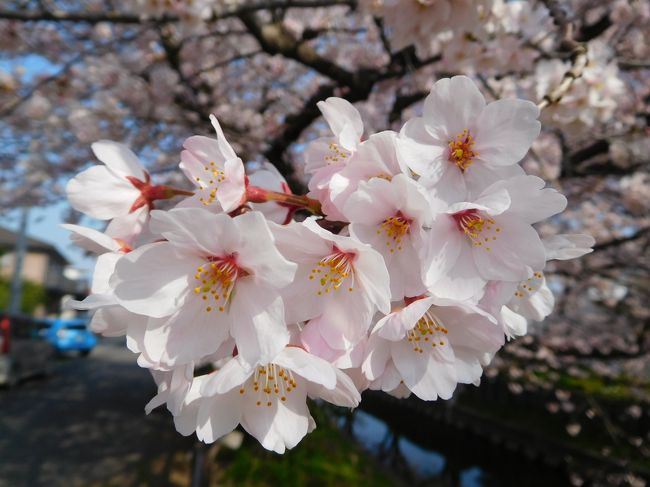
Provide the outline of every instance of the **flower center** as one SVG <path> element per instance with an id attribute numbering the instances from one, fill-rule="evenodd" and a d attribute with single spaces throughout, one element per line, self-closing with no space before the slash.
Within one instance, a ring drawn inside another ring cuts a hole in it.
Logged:
<path id="1" fill-rule="evenodd" d="M 311 280 L 318 280 L 321 288 L 316 292 L 319 296 L 338 290 L 346 279 L 350 278 L 348 291 L 352 293 L 354 286 L 354 271 L 353 262 L 356 254 L 343 251 L 333 245 L 333 253 L 323 258 L 318 262 L 317 266 L 312 269 L 309 278 Z"/>
<path id="2" fill-rule="evenodd" d="M 540 272 L 535 272 L 532 277 L 526 280 L 521 282 L 518 287 L 514 294 L 515 297 L 520 298 L 531 295 L 538 291 L 541 287 L 543 283 L 543 274 Z"/>
<path id="3" fill-rule="evenodd" d="M 284 402 L 291 391 L 297 388 L 297 383 L 291 371 L 283 368 L 274 364 L 269 364 L 265 366 L 257 366 L 251 384 L 249 380 L 247 383 L 249 387 L 252 385 L 252 392 L 256 399 L 256 406 L 266 405 L 267 407 L 271 407 L 274 399 L 278 398 Z M 246 394 L 246 383 L 239 390 L 240 395 Z"/>
<path id="4" fill-rule="evenodd" d="M 249 274 L 238 266 L 236 260 L 236 253 L 222 257 L 208 257 L 206 263 L 198 267 L 194 278 L 200 281 L 200 285 L 194 288 L 194 292 L 201 297 L 202 300 L 208 302 L 211 298 L 214 303 L 209 304 L 206 308 L 206 312 L 210 312 L 214 309 L 212 304 L 220 311 L 223 312 L 229 301 L 237 279 Z"/>
<path id="5" fill-rule="evenodd" d="M 470 165 L 474 162 L 473 158 L 479 156 L 478 152 L 472 149 L 475 144 L 475 141 L 468 129 L 464 129 L 456 138 L 448 143 L 449 149 L 449 153 L 448 160 L 456 164 L 462 172 L 465 172 Z"/>
<path id="6" fill-rule="evenodd" d="M 386 245 L 390 253 L 394 253 L 395 250 L 402 251 L 402 238 L 409 232 L 411 220 L 407 218 L 400 212 L 395 215 L 384 220 L 376 231 L 378 235 L 382 233 L 386 233 Z"/>
<path id="7" fill-rule="evenodd" d="M 406 337 L 408 342 L 412 344 L 414 353 L 424 353 L 424 346 L 431 345 L 430 349 L 435 349 L 436 347 L 445 345 L 445 337 L 448 333 L 448 330 L 436 316 L 431 311 L 427 311 L 418 321 L 413 329 L 408 331 Z"/>
<path id="8" fill-rule="evenodd" d="M 195 179 L 203 191 L 206 190 L 206 195 L 198 199 L 204 206 L 208 206 L 213 203 L 216 198 L 217 190 L 219 184 L 225 181 L 225 172 L 219 168 L 215 162 L 211 161 L 209 165 L 204 166 L 203 168 L 207 175 L 202 178 L 197 176 Z"/>
<path id="9" fill-rule="evenodd" d="M 335 142 L 331 142 L 328 146 L 329 154 L 325 156 L 325 160 L 326 164 L 338 164 L 343 162 L 352 155 L 346 150 L 342 148 Z"/>
<path id="10" fill-rule="evenodd" d="M 452 215 L 458 227 L 470 240 L 475 247 L 483 247 L 487 252 L 491 251 L 490 243 L 496 241 L 499 233 L 501 232 L 501 228 L 496 225 L 496 221 L 489 217 L 484 217 L 480 215 L 478 211 L 474 209 L 470 209 L 456 213 Z"/>

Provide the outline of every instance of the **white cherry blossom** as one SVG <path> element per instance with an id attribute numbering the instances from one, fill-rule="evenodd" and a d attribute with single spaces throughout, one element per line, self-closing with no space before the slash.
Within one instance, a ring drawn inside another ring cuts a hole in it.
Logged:
<path id="1" fill-rule="evenodd" d="M 522 170 L 516 165 L 525 155 L 540 131 L 540 124 L 537 120 L 539 109 L 530 101 L 515 99 L 502 99 L 486 104 L 485 99 L 471 79 L 464 75 L 438 80 L 425 101 L 423 116 L 412 119 L 405 124 L 398 140 L 398 158 L 421 177 L 421 182 L 430 187 L 443 198 L 455 201 L 462 201 L 470 195 L 476 196 L 488 185 L 502 178 L 522 174 Z"/>
<path id="2" fill-rule="evenodd" d="M 211 443 L 231 431 L 239 424 L 260 442 L 264 448 L 281 453 L 296 446 L 304 436 L 315 428 L 315 423 L 309 412 L 306 402 L 307 397 L 324 400 L 340 406 L 356 407 L 360 400 L 359 393 L 350 378 L 327 362 L 297 347 L 288 346 L 269 362 L 258 365 L 252 369 L 244 368 L 236 358 L 229 361 L 218 371 L 195 379 L 185 404 L 175 419 L 177 427 L 183 434 L 191 434 L 195 429 L 199 439 Z"/>
<path id="3" fill-rule="evenodd" d="M 283 258 L 278 252 L 262 215 L 256 211 L 233 218 L 198 208 L 185 208 L 165 212 L 157 211 L 152 213 L 152 228 L 168 240 L 143 246 L 131 252 L 118 262 L 112 283 L 118 302 L 130 311 L 151 317 L 143 341 L 146 352 L 154 361 L 170 366 L 192 362 L 213 353 L 231 336 L 235 339 L 241 359 L 250 364 L 273 356 L 287 343 L 288 335 L 284 319 L 284 307 L 278 291 L 292 281 L 296 266 Z"/>
<path id="4" fill-rule="evenodd" d="M 367 378 L 372 381 L 369 388 L 393 391 L 402 383 L 422 400 L 450 399 L 458 383 L 475 384 L 480 378 L 487 358 L 501 347 L 504 341 L 503 332 L 492 316 L 473 305 L 427 296 L 407 300 L 404 307 L 393 312 L 378 321 L 370 336 L 362 369 Z"/>
<path id="5" fill-rule="evenodd" d="M 435 219 L 427 237 L 427 246 L 424 253 L 424 279 L 429 291 L 438 296 L 453 299 L 479 299 L 488 280 L 519 282 L 533 276 L 534 270 L 543 268 L 546 258 L 543 244 L 532 224 L 564 210 L 567 199 L 554 189 L 544 188 L 544 181 L 534 176 L 519 176 L 495 183 L 489 187 L 472 202 L 455 203 Z"/>
<path id="6" fill-rule="evenodd" d="M 348 220 L 353 223 L 349 226 L 351 235 L 363 242 L 368 243 L 382 254 L 390 276 L 391 298 L 394 302 L 406 296 L 414 296 L 424 293 L 424 286 L 418 266 L 412 266 L 417 260 L 424 242 L 424 226 L 429 226 L 433 218 L 433 212 L 424 189 L 414 181 L 404 174 L 399 174 L 390 181 L 382 178 L 373 178 L 366 182 L 361 182 L 358 188 L 347 201 L 344 212 Z"/>
<path id="7" fill-rule="evenodd" d="M 390 309 L 389 277 L 382 256 L 369 246 L 350 237 L 335 235 L 319 226 L 313 218 L 301 223 L 295 223 L 282 227 L 275 225 L 272 228 L 280 250 L 287 259 L 298 264 L 294 280 L 283 292 L 287 306 L 287 322 L 296 323 L 311 320 L 307 326 L 317 328 L 320 335 L 331 348 L 341 351 L 348 351 L 365 337 L 375 311 L 379 310 L 385 313 Z"/>
<path id="8" fill-rule="evenodd" d="M 179 207 L 204 207 L 214 212 L 230 212 L 234 210 L 244 202 L 245 194 L 245 172 L 243 162 L 236 154 L 226 139 L 222 129 L 216 117 L 211 114 L 210 119 L 217 135 L 217 139 L 201 136 L 192 136 L 184 142 L 181 154 L 181 162 L 179 166 L 186 176 L 198 188 L 194 195 L 182 201 Z"/>

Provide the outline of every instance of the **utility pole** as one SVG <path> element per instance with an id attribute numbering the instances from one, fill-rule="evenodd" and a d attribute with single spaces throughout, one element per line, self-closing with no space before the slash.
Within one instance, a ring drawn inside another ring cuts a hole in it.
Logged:
<path id="1" fill-rule="evenodd" d="M 14 271 L 11 286 L 11 292 L 9 308 L 8 310 L 10 315 L 19 314 L 21 310 L 22 292 L 22 271 L 24 259 L 27 249 L 27 231 L 29 212 L 29 207 L 22 207 L 21 211 L 19 228 L 17 236 L 14 254 Z"/>

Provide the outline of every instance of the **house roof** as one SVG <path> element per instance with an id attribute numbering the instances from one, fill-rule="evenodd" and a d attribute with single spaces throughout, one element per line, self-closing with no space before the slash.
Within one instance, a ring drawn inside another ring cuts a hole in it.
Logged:
<path id="1" fill-rule="evenodd" d="M 53 244 L 42 240 L 30 237 L 27 237 L 27 249 L 31 252 L 42 252 L 56 257 L 67 264 L 67 260 Z M 2 227 L 0 227 L 0 249 L 8 250 L 12 251 L 16 245 L 17 237 L 17 233 Z"/>

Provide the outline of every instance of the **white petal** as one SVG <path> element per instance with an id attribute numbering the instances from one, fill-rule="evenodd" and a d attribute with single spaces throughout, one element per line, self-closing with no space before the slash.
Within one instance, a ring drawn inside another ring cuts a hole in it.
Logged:
<path id="1" fill-rule="evenodd" d="M 539 110 L 535 104 L 529 101 L 514 99 L 501 99 L 487 105 L 480 115 L 477 122 L 476 144 L 475 148 L 479 153 L 477 165 L 482 161 L 495 165 L 506 165 L 515 164 L 523 158 L 540 132 L 541 125 L 537 118 L 539 114 Z"/>
<path id="2" fill-rule="evenodd" d="M 595 245 L 595 240 L 591 235 L 581 234 L 559 234 L 557 235 L 545 238 L 542 241 L 546 251 L 546 259 L 567 260 L 580 257 L 593 251 L 592 247 Z"/>
<path id="3" fill-rule="evenodd" d="M 136 199 L 140 196 L 140 192 L 127 180 L 118 176 L 104 166 L 93 166 L 79 174 L 68 182 L 66 189 L 69 201 L 74 208 L 90 216 L 102 220 L 109 219 L 119 216 L 128 214 Z"/>
<path id="4" fill-rule="evenodd" d="M 251 366 L 258 362 L 267 363 L 274 359 L 287 344 L 289 340 L 289 333 L 284 318 L 284 305 L 280 296 L 275 293 L 273 289 L 257 286 L 252 282 L 241 279 L 236 285 L 230 310 L 232 321 L 230 332 L 236 342 L 239 354 L 239 359 L 244 363 Z"/>
<path id="5" fill-rule="evenodd" d="M 216 194 L 218 200 L 222 207 L 224 212 L 229 212 L 233 211 L 243 203 L 245 195 L 245 172 L 243 163 L 241 159 L 235 158 L 225 162 L 224 166 L 225 178 L 224 182 L 220 184 Z"/>
<path id="6" fill-rule="evenodd" d="M 212 396 L 216 394 L 224 394 L 237 387 L 243 385 L 254 372 L 253 368 L 244 367 L 237 358 L 232 358 L 225 363 L 219 370 L 207 376 L 201 388 L 201 394 L 205 396 Z"/>
<path id="7" fill-rule="evenodd" d="M 101 254 L 107 252 L 115 252 L 120 250 L 120 245 L 111 237 L 97 230 L 90 228 L 72 224 L 62 224 L 61 227 L 71 232 L 70 239 L 75 244 L 84 249 L 97 254 Z"/>
<path id="8" fill-rule="evenodd" d="M 411 344 L 405 341 L 393 343 L 391 347 L 393 361 L 408 388 L 422 400 L 435 400 L 439 397 L 443 399 L 449 399 L 455 390 L 457 382 L 457 375 L 454 365 L 455 356 L 449 344 L 437 347 L 435 356 L 432 352 L 415 353 Z"/>
<path id="9" fill-rule="evenodd" d="M 334 97 L 330 97 L 323 101 L 318 102 L 318 106 L 329 126 L 332 131 L 346 149 L 350 150 L 354 150 L 357 146 L 363 134 L 363 122 L 357 109 L 345 99 Z"/>
<path id="10" fill-rule="evenodd" d="M 427 128 L 434 134 L 440 137 L 446 135 L 448 140 L 460 133 L 465 129 L 472 129 L 485 106 L 485 99 L 471 79 L 465 76 L 453 76 L 455 77 L 439 79 L 434 85 L 424 104 L 424 118 L 427 122 Z"/>
<path id="11" fill-rule="evenodd" d="M 257 406 L 251 401 L 245 401 L 244 411 L 241 423 L 245 430 L 260 441 L 264 448 L 280 453 L 297 445 L 310 429 L 310 415 L 306 403 L 306 397 L 300 384 L 298 388 L 288 393 L 286 401 L 274 400 L 270 408 L 265 405 Z"/>
<path id="12" fill-rule="evenodd" d="M 263 214 L 259 212 L 249 212 L 234 218 L 235 225 L 243 238 L 238 250 L 239 258 L 242 264 L 253 273 L 256 280 L 272 287 L 283 288 L 292 282 L 297 268 L 296 264 L 285 259 L 276 247 L 273 237 Z"/>
<path id="13" fill-rule="evenodd" d="M 107 140 L 102 140 L 92 144 L 91 147 L 96 157 L 108 167 L 112 171 L 118 175 L 123 176 L 131 176 L 144 181 L 145 177 L 145 172 L 138 158 L 126 145 Z"/>
<path id="14" fill-rule="evenodd" d="M 352 408 L 356 407 L 360 403 L 361 397 L 358 390 L 350 377 L 344 372 L 334 367 L 336 378 L 336 382 L 334 387 L 330 389 L 318 384 L 308 384 L 308 393 L 311 398 L 319 398 L 338 406 Z"/>
<path id="15" fill-rule="evenodd" d="M 481 276 L 487 280 L 521 281 L 526 279 L 532 275 L 533 269 L 542 269 L 545 263 L 545 250 L 538 235 L 533 227 L 514 218 L 509 218 L 505 217 L 495 217 L 496 225 L 502 229 L 495 241 L 490 242 L 489 246 L 476 246 L 472 248 L 475 263 Z"/>
<path id="16" fill-rule="evenodd" d="M 118 262 L 112 282 L 115 286 L 115 294 L 119 302 L 130 311 L 154 317 L 161 317 L 170 315 L 176 311 L 188 291 L 191 275 L 198 265 L 202 264 L 203 260 L 187 256 L 179 257 L 170 243 L 156 243 L 143 246 L 126 255 Z"/>
<path id="17" fill-rule="evenodd" d="M 201 440 L 207 443 L 211 443 L 235 429 L 241 420 L 243 398 L 238 389 L 224 394 L 220 394 L 210 397 L 204 398 L 198 411 L 197 422 L 197 437 Z"/>

